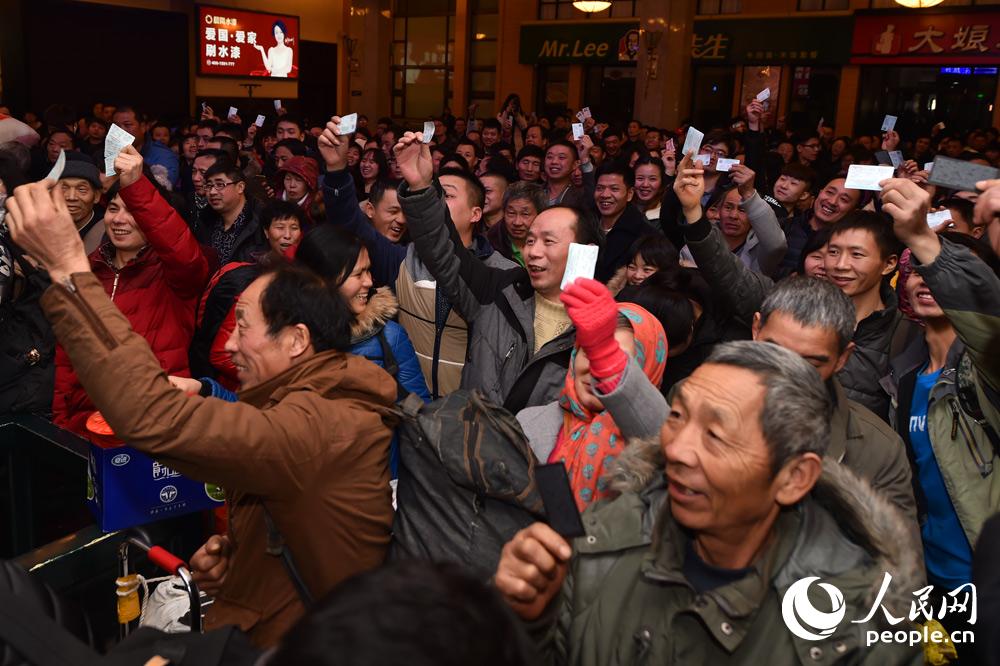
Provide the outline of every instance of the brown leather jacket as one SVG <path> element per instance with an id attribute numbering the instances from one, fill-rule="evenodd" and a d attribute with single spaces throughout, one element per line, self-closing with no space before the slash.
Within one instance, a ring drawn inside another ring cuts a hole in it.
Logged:
<path id="1" fill-rule="evenodd" d="M 392 514 L 388 464 L 391 429 L 386 410 L 396 396 L 396 385 L 388 374 L 365 359 L 330 350 L 310 357 L 271 380 L 242 393 L 238 403 L 187 395 L 171 386 L 144 339 L 130 331 L 128 321 L 110 301 L 95 275 L 74 274 L 75 293 L 59 284 L 47 289 L 41 303 L 89 395 L 121 440 L 190 477 L 226 488 L 233 551 L 225 584 L 206 617 L 207 628 L 233 623 L 247 631 L 258 646 L 273 646 L 304 610 L 279 558 L 267 554 L 262 502 L 266 503 L 311 593 L 318 599 L 346 577 L 381 565 L 389 543 Z"/>

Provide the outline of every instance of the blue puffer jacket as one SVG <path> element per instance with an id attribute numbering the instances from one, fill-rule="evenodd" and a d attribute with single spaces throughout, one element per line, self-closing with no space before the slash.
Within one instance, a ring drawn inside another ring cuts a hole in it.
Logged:
<path id="1" fill-rule="evenodd" d="M 373 293 L 364 312 L 357 316 L 352 326 L 351 353 L 364 357 L 383 368 L 388 370 L 383 347 L 387 346 L 395 362 L 394 379 L 408 392 L 417 394 L 425 403 L 430 401 L 430 395 L 413 346 L 404 328 L 392 319 L 398 311 L 398 302 L 389 287 L 381 287 Z M 396 479 L 398 464 L 398 438 L 394 436 L 390 455 L 391 477 Z"/>
<path id="2" fill-rule="evenodd" d="M 385 339 L 397 367 L 394 377 L 407 392 L 418 394 L 425 403 L 430 401 L 430 395 L 412 344 L 404 328 L 391 319 L 399 309 L 396 299 L 388 287 L 382 287 L 373 293 L 364 312 L 357 317 L 352 325 L 351 353 L 366 358 L 382 368 L 386 367 L 381 336 Z M 237 395 L 209 378 L 200 379 L 211 386 L 211 396 L 232 402 L 237 401 Z M 397 478 L 398 456 L 398 439 L 394 436 L 391 447 L 390 462 L 392 479 Z"/>
<path id="3" fill-rule="evenodd" d="M 398 305 L 395 297 L 388 287 L 382 287 L 373 293 L 364 312 L 357 317 L 352 325 L 351 353 L 364 357 L 382 367 L 386 367 L 381 337 L 385 340 L 398 368 L 394 378 L 409 392 L 416 393 L 427 403 L 431 398 L 411 342 L 404 328 L 392 319 L 398 311 Z"/>

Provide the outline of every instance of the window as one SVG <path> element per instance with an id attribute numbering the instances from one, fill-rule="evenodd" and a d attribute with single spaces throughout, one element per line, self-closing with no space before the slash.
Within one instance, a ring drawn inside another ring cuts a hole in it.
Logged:
<path id="1" fill-rule="evenodd" d="M 470 0 L 470 13 L 471 21 L 470 32 L 469 98 L 470 103 L 476 103 L 480 106 L 476 114 L 481 117 L 491 117 L 497 114 L 497 102 L 495 89 L 497 62 L 497 44 L 499 25 L 499 0 Z"/>
<path id="2" fill-rule="evenodd" d="M 568 103 L 569 65 L 543 65 L 538 67 L 538 84 L 540 116 L 552 116 L 566 112 Z"/>
<path id="3" fill-rule="evenodd" d="M 698 0 L 698 14 L 703 15 L 729 14 L 742 12 L 742 0 Z"/>
<path id="4" fill-rule="evenodd" d="M 417 119 L 440 115 L 452 95 L 451 79 L 453 70 L 455 0 L 396 0 L 391 53 L 392 85 L 392 116 Z"/>
<path id="5" fill-rule="evenodd" d="M 538 19 L 572 19 L 595 18 L 605 19 L 610 18 L 632 17 L 636 16 L 636 0 L 613 0 L 609 9 L 602 12 L 587 14 L 573 7 L 572 0 L 540 0 Z"/>
<path id="6" fill-rule="evenodd" d="M 850 8 L 849 0 L 798 0 L 798 11 L 820 11 L 845 10 Z"/>

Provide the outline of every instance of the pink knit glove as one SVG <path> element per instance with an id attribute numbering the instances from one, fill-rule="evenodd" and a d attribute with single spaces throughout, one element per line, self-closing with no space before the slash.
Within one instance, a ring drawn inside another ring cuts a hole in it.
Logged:
<path id="1" fill-rule="evenodd" d="M 615 378 L 623 372 L 629 359 L 619 346 L 614 336 L 617 325 L 618 307 L 612 295 L 603 284 L 593 279 L 579 278 L 562 291 L 560 299 L 566 305 L 567 313 L 576 328 L 576 341 L 586 354 L 590 362 L 591 374 L 598 380 Z"/>

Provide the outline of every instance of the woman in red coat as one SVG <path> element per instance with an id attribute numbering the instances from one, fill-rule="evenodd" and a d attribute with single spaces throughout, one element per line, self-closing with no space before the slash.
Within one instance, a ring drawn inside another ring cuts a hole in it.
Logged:
<path id="1" fill-rule="evenodd" d="M 188 349 L 194 329 L 195 307 L 208 278 L 208 263 L 185 221 L 143 174 L 143 157 L 130 145 L 116 158 L 114 166 L 120 177 L 117 193 L 112 189 L 104 221 L 107 239 L 89 257 L 93 271 L 101 280 L 111 299 L 128 319 L 134 331 L 146 339 L 165 371 L 170 375 L 190 376 L 188 365 Z M 81 434 L 86 434 L 85 421 L 95 408 L 79 383 L 67 356 L 61 348 L 57 348 L 53 417 L 55 424 Z"/>

